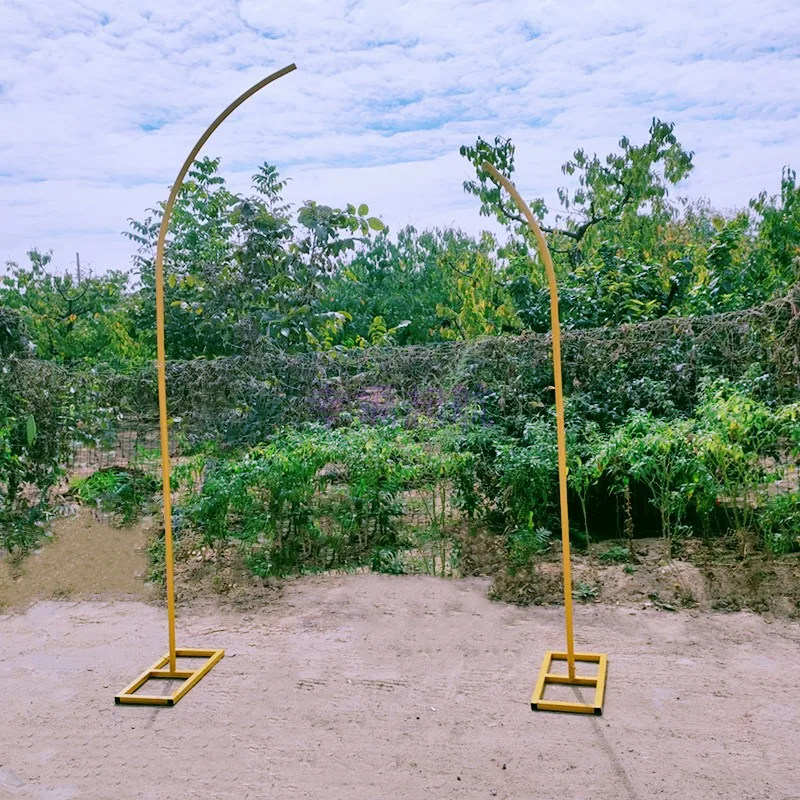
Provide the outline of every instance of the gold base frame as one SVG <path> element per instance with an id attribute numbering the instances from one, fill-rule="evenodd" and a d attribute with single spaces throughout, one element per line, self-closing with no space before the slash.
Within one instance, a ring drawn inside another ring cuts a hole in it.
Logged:
<path id="1" fill-rule="evenodd" d="M 545 655 L 531 701 L 531 709 L 536 710 L 557 711 L 601 715 L 604 700 L 607 670 L 607 654 L 573 653 L 574 662 L 598 663 L 598 671 L 596 676 L 565 675 L 551 672 L 553 661 L 568 661 L 568 653 L 548 651 Z M 545 700 L 543 695 L 548 685 L 596 687 L 593 703 L 587 703 Z"/>
<path id="2" fill-rule="evenodd" d="M 204 663 L 198 669 L 188 670 L 165 668 L 170 661 L 170 653 L 167 654 L 139 676 L 119 694 L 115 696 L 115 705 L 142 705 L 173 706 L 223 658 L 225 650 L 186 648 L 175 650 L 176 658 L 205 658 Z M 137 694 L 137 691 L 151 679 L 181 680 L 181 684 L 172 694 L 160 695 Z"/>

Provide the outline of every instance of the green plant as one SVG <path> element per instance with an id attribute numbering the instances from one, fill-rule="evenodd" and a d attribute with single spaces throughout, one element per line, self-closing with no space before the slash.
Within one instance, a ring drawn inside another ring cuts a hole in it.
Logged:
<path id="1" fill-rule="evenodd" d="M 166 572 L 166 554 L 164 533 L 162 529 L 158 534 L 153 536 L 150 540 L 147 547 L 147 554 L 149 565 L 147 576 L 147 581 L 160 585 L 165 584 Z M 178 531 L 174 530 L 173 533 L 177 540 Z"/>
<path id="2" fill-rule="evenodd" d="M 533 518 L 531 513 L 528 526 L 511 531 L 507 538 L 507 548 L 510 568 L 512 572 L 518 568 L 530 566 L 535 555 L 542 553 L 549 549 L 553 535 L 551 531 L 543 527 L 532 527 Z"/>
<path id="3" fill-rule="evenodd" d="M 794 491 L 770 496 L 757 509 L 757 524 L 763 538 L 765 548 L 770 552 L 776 555 L 780 555 L 800 547 L 800 492 Z"/>
<path id="4" fill-rule="evenodd" d="M 573 593 L 577 598 L 583 602 L 588 602 L 597 598 L 599 594 L 599 589 L 586 583 L 580 582 L 574 588 Z"/>
<path id="5" fill-rule="evenodd" d="M 121 524 L 129 524 L 136 520 L 145 504 L 160 488 L 160 481 L 154 477 L 135 469 L 118 467 L 111 467 L 96 471 L 86 478 L 77 479 L 72 482 L 72 490 L 81 502 L 92 505 L 103 511 L 114 514 Z"/>
<path id="6" fill-rule="evenodd" d="M 615 243 L 625 238 L 634 239 L 646 246 L 656 239 L 659 223 L 664 224 L 675 214 L 668 202 L 668 189 L 691 172 L 693 154 L 682 147 L 673 133 L 674 125 L 653 118 L 648 142 L 640 146 L 633 145 L 624 135 L 619 142 L 621 152 L 608 154 L 603 160 L 580 149 L 561 168 L 564 175 L 577 176 L 577 189 L 559 188 L 558 196 L 564 212 L 555 216 L 556 226 L 541 225 L 552 238 L 558 255 L 566 254 L 568 263 L 579 259 L 582 252 L 609 240 Z M 477 180 L 465 181 L 464 190 L 481 200 L 481 215 L 496 217 L 500 223 L 524 237 L 526 233 L 525 223 L 514 204 L 488 176 L 482 165 L 487 160 L 509 178 L 514 173 L 515 148 L 511 141 L 498 136 L 492 144 L 479 137 L 474 147 L 462 146 L 459 152 L 475 166 Z M 541 219 L 547 215 L 549 209 L 541 197 L 531 203 L 531 211 Z"/>
<path id="7" fill-rule="evenodd" d="M 27 364 L 31 359 L 18 360 L 11 358 L 0 364 L 0 545 L 10 551 L 14 557 L 21 557 L 34 546 L 46 530 L 48 494 L 63 473 L 63 464 L 71 449 L 71 422 L 64 412 L 69 389 L 52 381 L 49 375 L 28 371 Z"/>
<path id="8" fill-rule="evenodd" d="M 602 442 L 594 459 L 594 465 L 598 474 L 605 474 L 610 480 L 615 491 L 624 494 L 628 481 L 633 479 L 646 486 L 650 493 L 650 501 L 659 511 L 662 533 L 671 543 L 674 536 L 685 529 L 683 520 L 692 502 L 704 501 L 710 486 L 709 476 L 693 445 L 694 429 L 691 420 L 661 420 L 642 412 L 632 412 L 625 424 L 617 428 Z"/>
<path id="9" fill-rule="evenodd" d="M 249 552 L 245 556 L 245 564 L 252 573 L 263 580 L 275 574 L 276 571 L 268 551 L 260 548 Z"/>
<path id="10" fill-rule="evenodd" d="M 598 559 L 603 562 L 608 563 L 621 563 L 629 561 L 631 556 L 629 548 L 619 545 L 614 545 L 599 555 Z"/>
<path id="11" fill-rule="evenodd" d="M 777 476 L 776 470 L 768 470 L 766 457 L 775 455 L 782 436 L 791 435 L 796 428 L 792 419 L 787 427 L 784 421 L 785 413 L 778 413 L 729 380 L 718 378 L 702 382 L 700 389 L 701 399 L 695 415 L 698 422 L 697 450 L 700 458 L 715 483 L 716 501 L 725 510 L 731 530 L 750 530 L 754 527 L 758 499 L 767 480 Z"/>
<path id="12" fill-rule="evenodd" d="M 52 252 L 46 253 L 33 249 L 28 252 L 29 268 L 9 261 L 7 274 L 0 276 L 0 306 L 18 310 L 25 323 L 25 331 L 36 355 L 42 358 L 65 363 L 82 361 L 89 362 L 103 361 L 118 364 L 142 361 L 148 353 L 138 340 L 137 332 L 129 313 L 131 275 L 113 270 L 100 276 L 81 275 L 79 266 L 76 275 L 52 268 Z"/>
<path id="13" fill-rule="evenodd" d="M 231 193 L 219 171 L 219 159 L 203 158 L 193 164 L 177 195 L 165 248 L 166 298 L 165 321 L 168 352 L 171 358 L 211 357 L 258 351 L 273 343 L 285 351 L 329 348 L 350 315 L 338 307 L 328 308 L 325 303 L 333 273 L 347 255 L 369 241 L 371 234 L 385 227 L 365 204 L 335 208 L 309 200 L 294 213 L 281 196 L 286 184 L 274 167 L 265 163 L 253 177 L 251 194 L 247 197 Z M 154 301 L 154 257 L 163 208 L 149 208 L 144 221 L 129 220 L 128 237 L 139 246 L 134 262 L 142 283 L 131 304 L 130 316 L 147 344 L 153 348 L 151 315 Z"/>
<path id="14" fill-rule="evenodd" d="M 548 526 L 555 503 L 555 492 L 557 485 L 557 458 L 555 425 L 553 419 L 537 419 L 525 425 L 521 442 L 509 445 L 501 445 L 497 448 L 496 471 L 500 486 L 499 504 L 509 526 L 527 525 L 536 528 Z"/>
<path id="15" fill-rule="evenodd" d="M 441 547 L 447 549 L 444 532 L 450 510 L 446 495 L 449 476 L 465 458 L 446 450 L 448 431 L 422 428 L 413 432 L 396 425 L 354 426 L 332 430 L 320 425 L 309 425 L 280 431 L 267 443 L 236 457 L 207 460 L 202 470 L 197 462 L 185 468 L 188 491 L 184 504 L 188 519 L 209 545 L 233 539 L 242 543 L 252 567 L 260 573 L 280 575 L 311 569 L 339 568 L 367 558 L 374 552 L 395 552 L 401 543 L 398 523 L 403 510 L 402 493 L 413 489 L 419 494 L 429 515 L 430 527 Z"/>
<path id="16" fill-rule="evenodd" d="M 397 551 L 386 548 L 376 548 L 373 552 L 371 558 L 371 569 L 375 572 L 396 575 L 401 575 L 405 573 L 405 566 L 402 557 Z"/>

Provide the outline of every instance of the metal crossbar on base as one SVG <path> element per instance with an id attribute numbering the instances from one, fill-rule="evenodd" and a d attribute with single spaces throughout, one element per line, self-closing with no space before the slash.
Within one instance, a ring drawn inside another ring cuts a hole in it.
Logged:
<path id="1" fill-rule="evenodd" d="M 223 658 L 225 650 L 185 648 L 175 650 L 175 657 L 202 658 L 206 659 L 202 666 L 195 670 L 163 668 L 170 662 L 170 653 L 167 654 L 139 676 L 115 697 L 115 704 L 173 706 Z M 136 692 L 151 679 L 182 680 L 181 684 L 174 693 L 166 695 L 157 695 L 137 694 Z"/>
<path id="2" fill-rule="evenodd" d="M 531 709 L 536 710 L 546 710 L 601 715 L 605 691 L 607 668 L 607 658 L 606 654 L 581 653 L 573 653 L 573 662 L 598 663 L 598 671 L 596 676 L 565 675 L 551 672 L 552 661 L 569 661 L 568 652 L 546 652 L 531 700 Z M 593 703 L 586 703 L 545 700 L 544 693 L 548 685 L 558 685 L 596 687 Z"/>

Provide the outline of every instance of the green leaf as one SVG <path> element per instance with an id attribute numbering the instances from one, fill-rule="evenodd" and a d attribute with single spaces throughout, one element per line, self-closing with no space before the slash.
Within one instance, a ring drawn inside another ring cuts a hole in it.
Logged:
<path id="1" fill-rule="evenodd" d="M 169 285 L 171 288 L 175 288 L 176 284 L 176 278 L 174 274 L 170 274 L 167 281 Z"/>
<path id="2" fill-rule="evenodd" d="M 368 214 L 369 212 L 369 208 L 367 204 L 361 203 L 358 208 L 358 213 L 360 216 L 364 216 Z"/>
<path id="3" fill-rule="evenodd" d="M 367 221 L 371 229 L 378 232 L 384 229 L 385 227 L 384 223 L 376 217 L 369 217 Z"/>
<path id="4" fill-rule="evenodd" d="M 32 446 L 36 439 L 37 434 L 37 430 L 35 420 L 33 416 L 29 415 L 26 422 L 26 428 L 27 442 L 29 447 Z"/>

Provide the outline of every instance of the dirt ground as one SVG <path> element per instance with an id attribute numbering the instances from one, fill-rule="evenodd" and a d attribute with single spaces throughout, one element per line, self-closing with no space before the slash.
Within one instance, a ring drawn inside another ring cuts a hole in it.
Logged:
<path id="1" fill-rule="evenodd" d="M 237 573 L 190 555 L 178 571 L 179 646 L 225 647 L 227 657 L 174 708 L 115 707 L 112 696 L 166 650 L 165 610 L 151 602 L 157 593 L 145 585 L 147 526 L 117 530 L 86 512 L 54 524 L 54 538 L 15 569 L 0 561 L 0 677 L 4 713 L 0 733 L 0 800 L 160 800 L 168 798 L 317 798 L 357 800 L 392 798 L 566 798 L 573 800 L 680 798 L 800 800 L 800 699 L 795 690 L 800 678 L 800 622 L 770 615 L 703 613 L 704 606 L 672 612 L 649 600 L 661 561 L 626 578 L 641 581 L 632 587 L 616 583 L 603 567 L 603 603 L 576 606 L 577 647 L 608 652 L 610 665 L 605 713 L 601 718 L 531 712 L 528 700 L 544 650 L 563 646 L 563 610 L 557 607 L 518 607 L 488 600 L 489 580 L 363 574 L 306 578 L 274 586 L 250 585 Z M 669 566 L 666 583 L 694 585 Z"/>
<path id="2" fill-rule="evenodd" d="M 227 657 L 174 708 L 114 706 L 113 695 L 166 649 L 164 609 L 142 602 L 39 601 L 24 611 L 0 615 L 0 691 L 5 709 L 0 734 L 0 798 L 51 800 L 291 798 L 378 800 L 385 798 L 557 798 L 586 799 L 718 798 L 787 800 L 800 798 L 799 625 L 788 620 L 767 621 L 750 613 L 720 614 L 590 605 L 576 608 L 578 647 L 609 652 L 610 665 L 605 713 L 601 719 L 530 711 L 529 696 L 543 651 L 563 642 L 561 608 L 520 608 L 488 601 L 485 581 L 361 574 L 291 581 L 276 601 L 245 613 L 205 605 L 180 609 L 178 645 L 225 647 Z"/>

